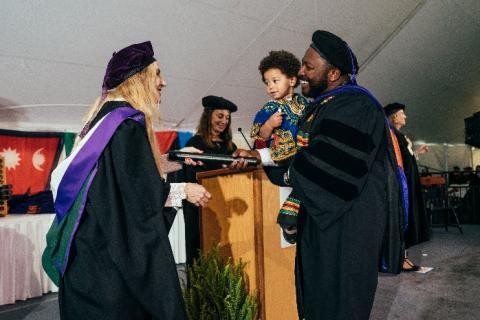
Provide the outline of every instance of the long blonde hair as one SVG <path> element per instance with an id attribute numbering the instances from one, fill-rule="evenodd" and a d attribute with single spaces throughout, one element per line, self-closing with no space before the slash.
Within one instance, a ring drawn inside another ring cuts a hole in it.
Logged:
<path id="1" fill-rule="evenodd" d="M 161 119 L 158 106 L 158 100 L 157 89 L 155 86 L 156 74 L 158 67 L 158 62 L 153 62 L 146 68 L 123 81 L 119 86 L 114 89 L 109 91 L 105 99 L 97 98 L 85 117 L 85 123 L 91 122 L 105 103 L 109 101 L 122 99 L 129 103 L 134 108 L 144 113 L 145 117 L 145 125 L 149 142 L 158 171 L 162 175 L 160 163 L 160 152 L 153 126 L 153 121 Z"/>

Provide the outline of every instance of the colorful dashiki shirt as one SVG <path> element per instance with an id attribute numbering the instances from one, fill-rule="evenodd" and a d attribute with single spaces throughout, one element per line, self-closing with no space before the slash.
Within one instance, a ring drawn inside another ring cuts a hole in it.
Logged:
<path id="1" fill-rule="evenodd" d="M 309 109 L 305 112 L 304 117 L 298 124 L 298 130 L 296 140 L 297 144 L 296 145 L 297 150 L 308 146 L 309 142 L 309 133 L 314 120 L 319 110 L 326 104 L 332 100 L 335 96 L 331 95 L 319 101 L 316 101 L 310 105 Z M 300 208 L 301 202 L 297 198 L 295 191 L 292 191 L 281 207 L 277 219 L 277 223 L 284 229 L 296 227 L 297 223 L 297 218 Z M 296 243 L 296 236 L 284 234 L 284 237 L 286 241 L 292 244 Z"/>
<path id="2" fill-rule="evenodd" d="M 259 136 L 260 127 L 275 113 L 279 111 L 281 112 L 283 117 L 282 124 L 280 127 L 274 129 L 271 138 L 266 141 L 266 145 L 270 150 L 272 160 L 276 162 L 288 159 L 295 154 L 297 150 L 296 143 L 296 138 L 298 130 L 298 121 L 304 113 L 309 102 L 302 96 L 295 93 L 291 99 L 284 99 L 272 100 L 266 103 L 258 113 L 256 114 L 251 132 L 251 137 L 257 141 L 263 141 L 264 139 Z"/>

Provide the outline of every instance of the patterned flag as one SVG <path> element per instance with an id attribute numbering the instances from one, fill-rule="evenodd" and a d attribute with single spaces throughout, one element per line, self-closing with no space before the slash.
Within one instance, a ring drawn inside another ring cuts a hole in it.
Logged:
<path id="1" fill-rule="evenodd" d="M 60 154 L 63 143 L 63 133 L 35 133 L 7 130 L 0 130 L 0 153 L 5 159 L 6 176 L 8 183 L 13 185 L 13 195 L 34 194 L 46 190 L 48 185 L 50 174 L 57 162 Z"/>

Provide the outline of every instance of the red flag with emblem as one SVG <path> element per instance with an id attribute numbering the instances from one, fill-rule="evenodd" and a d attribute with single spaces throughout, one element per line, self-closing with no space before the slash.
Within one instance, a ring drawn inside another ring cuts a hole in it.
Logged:
<path id="1" fill-rule="evenodd" d="M 60 154 L 62 142 L 62 133 L 31 133 L 18 131 L 4 130 L 0 130 L 0 154 L 5 158 L 6 176 L 7 183 L 13 185 L 13 195 L 19 195 L 27 193 L 34 194 L 48 189 L 50 174 L 57 162 Z"/>

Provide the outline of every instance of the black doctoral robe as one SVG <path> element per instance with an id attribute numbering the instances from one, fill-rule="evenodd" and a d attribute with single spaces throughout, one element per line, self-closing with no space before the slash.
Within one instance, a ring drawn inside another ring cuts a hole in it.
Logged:
<path id="1" fill-rule="evenodd" d="M 98 161 L 98 171 L 89 190 L 84 214 L 73 243 L 68 267 L 60 286 L 59 299 L 61 319 L 186 319 L 186 315 L 176 268 L 168 237 L 168 232 L 174 217 L 164 206 L 170 187 L 161 178 L 157 170 L 144 126 L 133 120 L 126 120 L 117 129 Z M 126 102 L 108 102 L 102 108 L 93 124 L 115 107 L 124 106 Z"/>
<path id="2" fill-rule="evenodd" d="M 309 122 L 309 145 L 298 152 L 290 168 L 290 182 L 302 203 L 298 219 L 296 274 L 297 302 L 300 317 L 309 320 L 330 319 L 368 319 L 375 296 L 381 251 L 390 255 L 385 262 L 394 264 L 391 268 L 398 272 L 401 266 L 401 229 L 400 225 L 402 201 L 395 160 L 384 113 L 366 94 L 349 91 L 333 93 L 317 104 L 302 118 L 300 127 Z"/>
<path id="3" fill-rule="evenodd" d="M 409 205 L 408 214 L 408 221 L 407 228 L 405 231 L 405 248 L 430 240 L 430 228 L 427 214 L 425 209 L 420 181 L 420 177 L 415 157 L 410 151 L 408 147 L 408 141 L 405 135 L 397 130 L 394 131 L 398 141 L 403 160 L 405 175 L 407 180 Z"/>
<path id="4" fill-rule="evenodd" d="M 191 265 L 194 259 L 198 257 L 200 246 L 200 236 L 199 213 L 198 207 L 186 201 L 183 201 L 183 209 L 185 225 L 186 251 L 187 264 Z M 194 147 L 205 152 L 206 153 L 231 155 L 237 148 L 233 143 L 233 150 L 228 150 L 228 146 L 226 142 L 222 142 L 214 143 L 213 147 L 208 146 L 200 135 L 195 135 L 187 141 L 186 146 L 189 147 Z M 196 174 L 198 172 L 213 170 L 222 168 L 222 164 L 205 162 L 203 166 L 190 166 L 184 165 L 184 169 L 183 172 L 184 176 L 181 181 L 197 183 Z"/>

